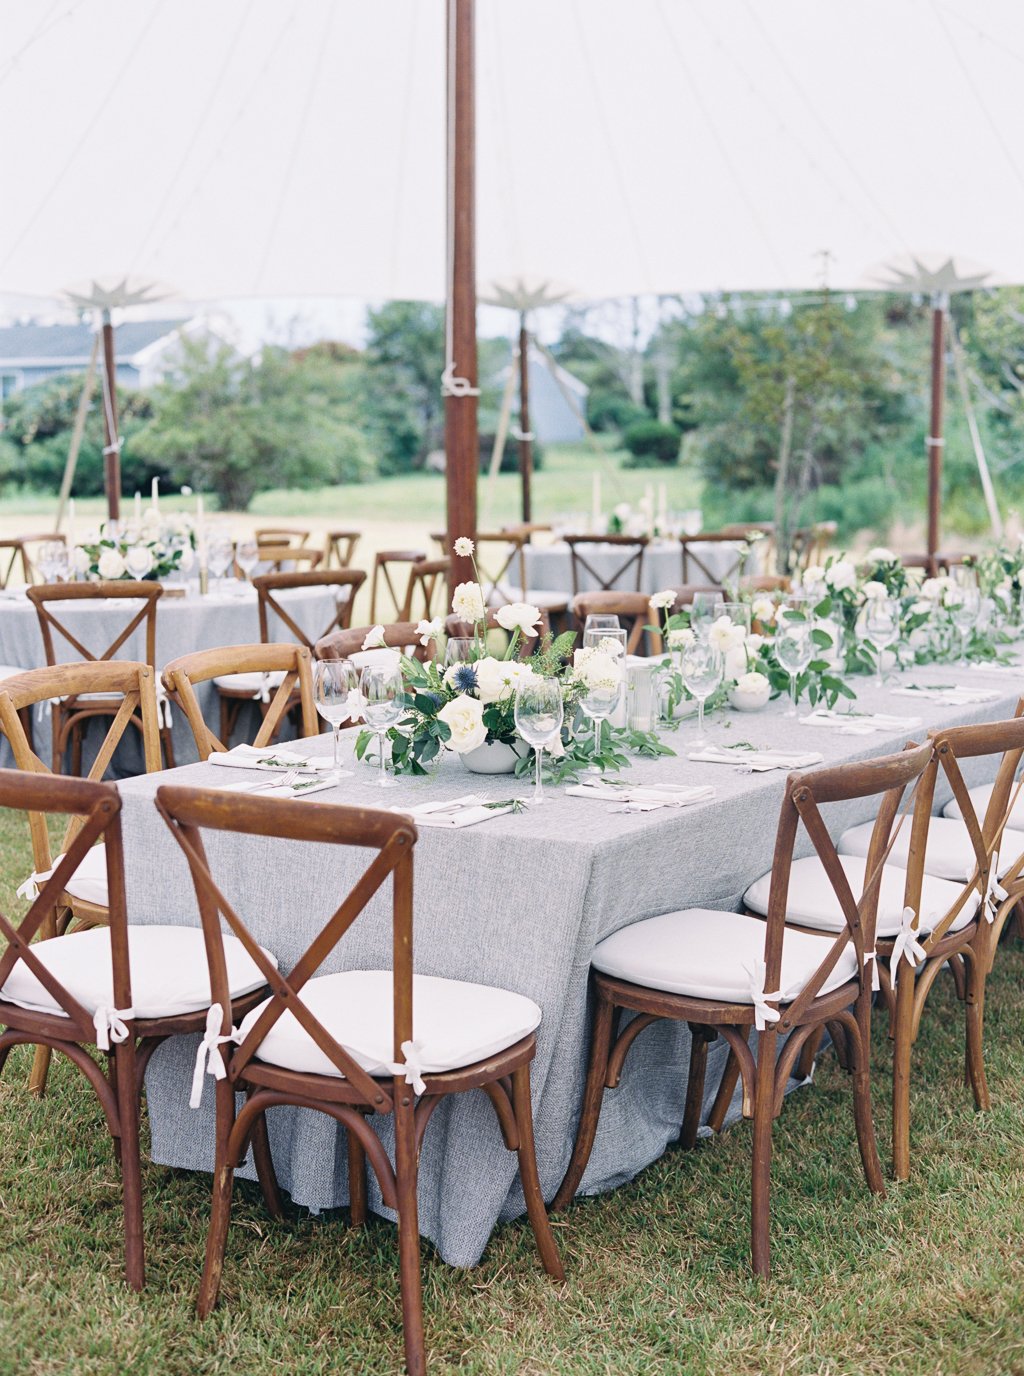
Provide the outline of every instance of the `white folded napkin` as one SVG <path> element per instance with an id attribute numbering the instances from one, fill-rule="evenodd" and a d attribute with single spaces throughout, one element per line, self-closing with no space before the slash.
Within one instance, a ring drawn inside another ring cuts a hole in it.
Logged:
<path id="1" fill-rule="evenodd" d="M 483 799 L 473 794 L 444 802 L 430 802 L 412 806 L 393 806 L 390 811 L 411 816 L 418 826 L 456 828 L 470 826 L 510 812 L 513 806 L 511 802 L 501 807 L 485 806 Z"/>
<path id="2" fill-rule="evenodd" d="M 225 752 L 219 751 L 210 754 L 207 763 L 228 767 L 277 771 L 297 768 L 314 772 L 333 770 L 333 758 L 326 756 L 307 757 L 284 747 L 270 746 L 259 748 L 244 744 Z"/>
<path id="3" fill-rule="evenodd" d="M 740 766 L 753 772 L 765 772 L 776 769 L 795 769 L 809 767 L 823 763 L 823 756 L 817 752 L 787 752 L 771 750 L 751 750 L 733 747 L 727 748 L 712 745 L 700 750 L 689 753 L 688 758 L 692 761 Z"/>
<path id="4" fill-rule="evenodd" d="M 241 793 L 251 793 L 259 797 L 281 798 L 285 797 L 300 798 L 334 787 L 336 781 L 332 778 L 319 778 L 315 776 L 305 776 L 288 783 L 282 781 L 276 784 L 265 786 L 254 785 L 251 781 L 225 785 L 222 791 L 235 791 Z"/>
<path id="5" fill-rule="evenodd" d="M 921 719 L 917 717 L 891 715 L 882 713 L 858 715 L 845 714 L 826 709 L 819 709 L 800 719 L 802 724 L 814 727 L 824 727 L 837 729 L 841 734 L 854 735 L 863 735 L 872 734 L 877 731 L 894 732 L 915 729 L 922 725 Z"/>
<path id="6" fill-rule="evenodd" d="M 567 788 L 566 795 L 636 805 L 636 810 L 652 810 L 666 806 L 681 807 L 708 800 L 716 795 L 712 786 L 694 786 L 668 783 L 658 786 L 618 786 L 603 782 L 585 783 Z"/>
<path id="7" fill-rule="evenodd" d="M 970 665 L 972 670 L 989 674 L 1006 675 L 1011 675 L 1017 678 L 1024 678 L 1024 665 L 1017 664 L 977 663 Z"/>
<path id="8" fill-rule="evenodd" d="M 998 699 L 1001 695 L 997 690 L 972 688 L 956 685 L 948 687 L 911 686 L 892 689 L 892 694 L 929 700 L 946 705 L 964 705 L 988 702 Z"/>

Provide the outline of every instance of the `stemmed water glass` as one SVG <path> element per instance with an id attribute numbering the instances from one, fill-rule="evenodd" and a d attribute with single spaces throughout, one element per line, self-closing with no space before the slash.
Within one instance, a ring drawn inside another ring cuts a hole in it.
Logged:
<path id="1" fill-rule="evenodd" d="M 813 656 L 812 624 L 803 614 L 789 616 L 783 615 L 779 622 L 774 641 L 775 654 L 780 665 L 789 674 L 791 703 L 784 716 L 789 717 L 797 716 L 797 681 L 799 676 L 809 665 Z"/>
<path id="2" fill-rule="evenodd" d="M 721 592 L 696 592 L 690 605 L 690 627 L 696 632 L 708 628 L 721 613 L 721 609 L 724 605 L 724 600 Z"/>
<path id="3" fill-rule="evenodd" d="M 707 742 L 704 726 L 705 701 L 720 684 L 724 673 L 724 659 L 720 650 L 704 635 L 698 635 L 691 643 L 683 648 L 680 659 L 680 672 L 684 685 L 698 703 L 698 718 L 697 735 L 687 743 L 702 748 Z"/>
<path id="4" fill-rule="evenodd" d="M 207 568 L 210 575 L 219 582 L 223 581 L 234 559 L 234 545 L 230 535 L 225 532 L 215 531 L 208 537 L 206 554 L 207 560 Z"/>
<path id="5" fill-rule="evenodd" d="M 259 549 L 256 540 L 245 540 L 238 543 L 235 553 L 235 561 L 247 580 L 251 581 L 252 572 L 259 562 Z"/>
<path id="6" fill-rule="evenodd" d="M 398 723 L 405 710 L 403 681 L 400 670 L 395 665 L 367 665 L 362 669 L 360 685 L 363 699 L 363 715 L 368 725 L 377 737 L 380 756 L 380 770 L 376 785 L 382 787 L 394 787 L 397 781 L 387 777 L 384 755 L 384 738 L 389 729 Z"/>
<path id="7" fill-rule="evenodd" d="M 36 564 L 46 584 L 61 580 L 66 577 L 68 569 L 68 554 L 66 546 L 63 541 L 47 541 L 40 545 L 36 558 Z"/>
<path id="8" fill-rule="evenodd" d="M 601 667 L 605 672 L 601 676 L 590 667 L 584 693 L 580 700 L 580 709 L 594 721 L 594 762 L 583 772 L 599 774 L 603 771 L 596 761 L 601 749 L 601 723 L 613 715 L 621 703 L 625 691 L 627 631 L 618 627 L 584 630 L 584 648 L 604 657 Z"/>
<path id="9" fill-rule="evenodd" d="M 450 637 L 447 641 L 445 652 L 445 666 L 449 667 L 455 664 L 472 662 L 477 656 L 477 647 L 476 642 L 473 638 L 459 637 Z"/>
<path id="10" fill-rule="evenodd" d="M 347 659 L 313 661 L 313 683 L 314 701 L 318 714 L 333 727 L 333 766 L 332 775 L 334 779 L 350 776 L 353 771 L 341 768 L 340 757 L 340 733 L 343 722 L 348 721 L 361 705 L 359 693 L 359 677 L 355 666 Z"/>
<path id="11" fill-rule="evenodd" d="M 616 631 L 621 628 L 618 614 L 610 614 L 592 613 L 587 615 L 584 626 L 584 644 L 587 644 L 586 635 L 591 632 L 601 632 Z"/>
<path id="12" fill-rule="evenodd" d="M 885 650 L 895 643 L 899 636 L 901 603 L 896 598 L 879 598 L 869 602 L 865 610 L 864 621 L 864 635 L 875 651 L 877 674 L 874 687 L 884 687 L 883 657 Z"/>
<path id="13" fill-rule="evenodd" d="M 518 686 L 515 694 L 514 718 L 518 733 L 533 748 L 535 757 L 535 784 L 532 803 L 537 806 L 544 802 L 542 783 L 542 750 L 559 738 L 563 722 L 563 703 L 560 683 L 557 679 L 534 677 Z"/>
<path id="14" fill-rule="evenodd" d="M 742 627 L 748 636 L 751 630 L 751 607 L 749 603 L 718 601 L 714 608 L 714 620 L 725 617 L 734 624 Z"/>

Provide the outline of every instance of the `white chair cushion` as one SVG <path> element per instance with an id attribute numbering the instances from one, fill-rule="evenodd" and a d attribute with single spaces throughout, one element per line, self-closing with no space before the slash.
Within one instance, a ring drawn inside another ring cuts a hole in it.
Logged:
<path id="1" fill-rule="evenodd" d="M 994 782 L 971 788 L 969 794 L 979 821 L 983 821 L 994 786 Z M 1024 788 L 1015 799 L 1010 814 L 1008 826 L 1024 833 Z M 954 797 L 945 806 L 942 814 L 944 818 L 962 819 L 962 810 Z M 1016 781 L 1011 788 L 1010 796 L 1012 800 L 1017 786 Z M 1005 847 L 1000 848 L 1005 851 Z"/>
<path id="2" fill-rule="evenodd" d="M 976 856 L 963 820 L 932 816 L 929 826 L 924 865 L 926 873 L 963 884 L 969 880 L 976 866 Z M 874 823 L 868 822 L 849 829 L 840 838 L 837 849 L 843 854 L 866 857 Z M 1024 833 L 1007 828 L 1003 833 L 1000 846 L 1000 874 L 1024 851 Z M 903 826 L 889 855 L 888 863 L 906 869 L 912 827 L 908 820 Z"/>
<path id="3" fill-rule="evenodd" d="M 541 1020 L 541 1009 L 529 998 L 498 988 L 424 975 L 414 975 L 413 1003 L 414 1037 L 418 1049 L 417 1066 L 424 1074 L 439 1073 L 472 1064 L 506 1049 L 536 1029 Z M 390 971 L 346 971 L 312 978 L 299 994 L 304 1003 L 368 1075 L 388 1076 L 394 1073 L 392 1007 L 393 977 Z M 289 1011 L 284 1013 L 260 1045 L 259 1060 L 291 1070 L 340 1077 L 340 1073 Z M 264 1002 L 246 1017 L 239 1031 L 244 1038 L 265 1006 Z"/>
<path id="4" fill-rule="evenodd" d="M 0 664 L 0 681 L 7 678 L 27 672 L 20 667 Z"/>
<path id="5" fill-rule="evenodd" d="M 379 647 L 369 650 L 356 652 L 348 656 L 349 660 L 356 669 L 367 667 L 399 668 L 401 659 L 401 650 L 387 647 Z"/>
<path id="6" fill-rule="evenodd" d="M 592 958 L 593 967 L 610 976 L 650 988 L 683 995 L 742 1004 L 752 1004 L 751 975 L 764 954 L 766 924 L 755 917 L 724 911 L 696 908 L 662 914 L 625 927 L 598 944 Z M 794 931 L 785 932 L 780 984 L 783 1002 L 796 998 L 827 954 L 833 938 Z M 847 946 L 819 993 L 826 993 L 857 978 L 857 957 L 853 946 Z"/>
<path id="7" fill-rule="evenodd" d="M 275 691 L 284 680 L 284 671 L 252 671 L 218 676 L 213 679 L 215 686 L 219 689 L 247 695 L 257 699 L 269 692 Z"/>
<path id="8" fill-rule="evenodd" d="M 488 606 L 495 610 L 510 603 L 523 602 L 536 606 L 541 610 L 566 608 L 571 600 L 571 593 L 537 589 L 524 589 L 500 582 L 488 595 Z"/>
<path id="9" fill-rule="evenodd" d="M 845 921 L 837 898 L 819 857 L 814 855 L 794 861 L 791 867 L 786 916 L 788 922 L 825 931 L 839 932 Z M 879 938 L 893 937 L 901 930 L 906 870 L 888 863 L 884 868 L 880 885 L 876 933 Z M 960 884 L 925 874 L 923 881 L 919 924 L 922 930 L 931 931 L 963 890 Z M 744 904 L 757 914 L 767 915 L 771 876 L 770 871 L 749 887 L 744 895 Z M 864 885 L 866 861 L 863 857 L 844 855 L 839 858 L 855 899 L 859 899 Z M 973 918 L 980 900 L 975 891 L 949 930 L 959 930 Z"/>
<path id="10" fill-rule="evenodd" d="M 99 844 L 89 850 L 65 886 L 65 890 L 73 896 L 89 903 L 103 907 L 108 906 L 108 895 L 105 846 Z M 37 896 L 38 890 L 51 876 L 64 857 L 63 853 L 56 857 L 50 870 L 42 872 L 33 872 L 18 890 L 18 896 L 32 899 Z"/>
<path id="11" fill-rule="evenodd" d="M 201 1010 L 210 1004 L 210 982 L 202 929 L 189 927 L 129 925 L 128 933 L 133 1015 L 139 1018 L 163 1017 Z M 37 942 L 31 950 L 68 992 L 91 1013 L 114 1006 L 110 929 L 101 927 Z M 0 993 L 0 998 L 27 1009 L 48 1012 L 63 1011 L 23 961 L 18 961 Z M 238 939 L 226 934 L 223 938 L 229 986 L 233 998 L 260 988 L 266 981 Z M 267 951 L 266 955 L 276 965 L 276 959 Z"/>

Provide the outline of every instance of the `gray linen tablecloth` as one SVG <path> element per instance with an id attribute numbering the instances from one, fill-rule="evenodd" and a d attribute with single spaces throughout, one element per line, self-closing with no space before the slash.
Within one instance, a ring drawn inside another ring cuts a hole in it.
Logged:
<path id="1" fill-rule="evenodd" d="M 260 640 L 256 592 L 249 587 L 237 591 L 178 597 L 164 596 L 157 605 L 156 662 L 158 669 L 186 653 L 223 646 L 256 643 Z M 96 601 L 56 604 L 52 612 L 87 649 L 100 655 L 138 611 L 138 604 Z M 46 660 L 35 608 L 24 595 L 0 597 L 0 664 L 30 668 L 42 667 Z M 337 604 L 333 588 L 290 589 L 278 596 L 313 642 L 329 627 Z M 173 744 L 177 761 L 197 759 L 192 733 L 182 713 L 173 710 Z M 144 767 L 135 732 L 128 732 L 115 758 L 116 773 L 129 775 Z M 46 763 L 50 757 L 50 713 L 44 709 L 33 720 L 35 749 Z M 217 693 L 213 683 L 201 685 L 197 692 L 202 710 L 216 731 Z M 140 626 L 118 652 L 119 659 L 145 658 L 145 632 Z M 271 613 L 267 630 L 273 640 L 289 641 L 294 638 L 281 620 Z M 77 661 L 79 652 L 54 632 L 57 657 Z M 0 745 L 0 766 L 11 764 L 9 745 L 4 740 Z M 102 738 L 98 728 L 92 735 Z"/>
<path id="2" fill-rule="evenodd" d="M 420 972 L 505 987 L 533 998 L 544 1010 L 532 1080 L 542 1189 L 550 1199 L 567 1166 L 576 1126 L 588 1044 L 588 972 L 592 949 L 599 939 L 646 916 L 696 904 L 736 910 L 746 885 L 770 867 L 784 773 L 753 775 L 685 759 L 687 724 L 667 737 L 680 757 L 636 764 L 630 773 L 636 781 L 682 781 L 715 786 L 715 799 L 692 808 L 630 815 L 612 812 L 612 804 L 573 798 L 553 788 L 544 807 L 461 830 L 420 829 L 415 872 L 415 968 Z M 524 1212 L 514 1156 L 505 1150 L 488 1100 L 475 1092 L 452 1099 L 434 1114 L 424 1140 L 420 1180 L 420 1226 L 450 1264 L 469 1265 L 479 1260 L 495 1222 Z M 290 968 L 366 862 L 365 853 L 213 834 L 206 837 L 214 874 L 258 938 Z M 607 1095 L 583 1191 L 605 1191 L 633 1177 L 679 1135 L 690 1037 L 686 1027 L 662 1023 L 644 1032 L 632 1048 L 620 1088 Z M 127 888 L 131 922 L 199 923 L 186 864 L 151 803 L 159 784 L 223 785 L 227 771 L 206 764 L 123 782 Z M 147 1080 L 154 1160 L 178 1167 L 209 1170 L 213 1160 L 213 1095 L 207 1089 L 198 1112 L 187 1108 L 196 1039 L 168 1041 L 153 1058 Z M 319 1210 L 347 1202 L 345 1146 L 335 1122 L 310 1112 L 277 1109 L 269 1115 L 274 1157 L 282 1184 L 297 1202 Z M 759 716 L 728 713 L 710 726 L 713 739 L 819 750 L 828 763 L 867 758 L 901 747 L 907 734 L 852 736 L 799 726 L 774 707 Z M 529 794 L 524 781 L 471 775 L 449 757 L 433 777 L 378 791 L 366 766 L 357 766 L 357 776 L 294 806 L 316 806 L 317 800 L 394 807 L 475 791 L 495 799 Z M 1009 716 L 1016 701 L 1016 680 L 960 674 L 960 678 L 1000 690 L 1000 701 L 956 710 L 858 686 L 860 707 L 922 717 L 926 726 Z M 370 904 L 324 968 L 382 968 L 390 963 L 389 892 Z M 836 831 L 870 816 L 870 801 L 832 807 L 829 820 Z M 720 1041 L 711 1048 L 705 1110 L 709 1108 L 726 1056 Z M 952 681 L 947 669 L 914 672 L 915 681 Z M 372 1207 L 386 1213 L 371 1180 Z M 388 1121 L 377 1125 L 389 1141 Z"/>
<path id="3" fill-rule="evenodd" d="M 525 549 L 527 586 L 536 590 L 570 592 L 573 587 L 570 547 L 560 541 L 546 546 L 528 545 Z M 682 584 L 682 547 L 677 540 L 654 540 L 644 551 L 639 590 L 651 593 Z M 602 547 L 599 543 L 581 548 L 581 556 L 605 579 L 610 579 L 629 558 L 631 551 L 615 546 Z M 695 544 L 692 548 L 707 568 L 719 579 L 729 576 L 736 562 L 735 549 L 711 542 Z M 618 590 L 637 591 L 636 564 L 612 585 Z M 581 566 L 579 591 L 593 591 L 599 587 L 597 580 Z M 702 575 L 695 578 L 691 575 L 691 581 L 702 583 L 708 580 Z M 755 556 L 751 555 L 748 571 L 753 573 Z M 517 567 L 513 564 L 510 577 Z"/>

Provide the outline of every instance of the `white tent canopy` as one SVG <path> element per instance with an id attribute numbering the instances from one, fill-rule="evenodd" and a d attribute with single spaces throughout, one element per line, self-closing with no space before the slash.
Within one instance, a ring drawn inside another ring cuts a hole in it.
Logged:
<path id="1" fill-rule="evenodd" d="M 528 0 L 478 0 L 478 277 L 482 289 L 495 280 L 558 280 L 586 299 L 650 292 L 799 288 L 861 284 L 866 265 L 911 250 L 957 251 L 992 267 L 1003 280 L 1024 281 L 1024 157 L 1018 136 L 1024 104 L 1024 6 L 1014 0 Z M 132 277 L 171 284 L 187 299 L 284 296 L 444 297 L 444 0 L 4 0 L 0 30 L 0 124 L 6 131 L 0 219 L 0 292 L 49 297 L 67 285 Z"/>

